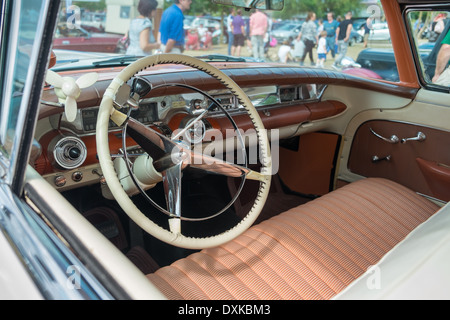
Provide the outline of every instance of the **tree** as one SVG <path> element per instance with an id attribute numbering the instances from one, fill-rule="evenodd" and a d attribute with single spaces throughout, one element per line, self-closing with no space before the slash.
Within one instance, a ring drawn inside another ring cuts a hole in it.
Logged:
<path id="1" fill-rule="evenodd" d="M 295 16 L 306 16 L 307 11 L 311 11 L 315 12 L 318 18 L 325 18 L 327 12 L 331 11 L 335 13 L 335 16 L 340 15 L 342 16 L 348 11 L 356 12 L 363 8 L 360 0 L 290 0 L 284 2 L 284 7 L 283 11 L 274 13 L 273 16 L 279 18 L 285 19 L 289 19 Z"/>
<path id="2" fill-rule="evenodd" d="M 106 0 L 101 0 L 97 2 L 91 2 L 77 1 L 73 1 L 72 4 L 78 6 L 78 7 L 86 9 L 90 11 L 104 11 L 106 8 Z"/>

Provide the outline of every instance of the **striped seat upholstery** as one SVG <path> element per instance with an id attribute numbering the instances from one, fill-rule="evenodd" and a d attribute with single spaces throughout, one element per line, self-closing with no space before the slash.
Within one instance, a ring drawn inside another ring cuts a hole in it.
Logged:
<path id="1" fill-rule="evenodd" d="M 411 231 L 438 210 L 436 205 L 404 187 L 388 180 L 377 178 L 368 178 L 348 185 L 301 206 L 294 208 L 251 228 L 232 241 L 216 248 L 202 250 L 157 271 L 147 276 L 169 299 L 330 299 L 364 273 L 368 267 L 376 263 Z"/>

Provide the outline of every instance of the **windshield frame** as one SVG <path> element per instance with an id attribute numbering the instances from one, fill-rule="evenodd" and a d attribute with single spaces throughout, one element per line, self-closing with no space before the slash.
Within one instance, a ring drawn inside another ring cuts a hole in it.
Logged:
<path id="1" fill-rule="evenodd" d="M 3 160 L 8 162 L 8 168 L 5 176 L 5 180 L 15 194 L 22 194 L 24 179 L 31 148 L 39 107 L 39 103 L 50 54 L 53 37 L 53 32 L 44 32 L 46 30 L 54 28 L 59 9 L 59 1 L 42 0 L 39 13 L 47 18 L 39 19 L 34 32 L 35 36 L 29 58 L 28 68 L 23 89 L 20 93 L 21 95 L 20 105 L 17 110 L 12 110 L 12 85 L 15 75 L 14 63 L 19 45 L 15 40 L 18 36 L 20 21 L 19 17 L 23 14 L 23 10 L 20 6 L 21 2 L 16 1 L 10 5 L 5 13 L 5 21 L 9 21 L 10 30 L 8 31 L 10 36 L 2 43 L 2 74 L 2 106 L 0 131 L 2 142 L 2 147 L 8 149 Z M 7 132 L 10 128 L 15 131 L 11 142 L 7 141 Z M 17 113 L 15 123 L 10 123 L 11 113 Z"/>

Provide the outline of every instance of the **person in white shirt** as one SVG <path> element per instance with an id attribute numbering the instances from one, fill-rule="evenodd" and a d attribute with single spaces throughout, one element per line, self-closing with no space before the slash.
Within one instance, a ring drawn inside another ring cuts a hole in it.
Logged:
<path id="1" fill-rule="evenodd" d="M 278 51 L 278 56 L 281 63 L 287 63 L 289 60 L 293 61 L 292 50 L 291 44 L 289 40 L 285 40 L 280 47 Z"/>
<path id="2" fill-rule="evenodd" d="M 201 49 L 205 47 L 206 35 L 207 31 L 208 31 L 206 27 L 205 28 L 203 24 L 200 24 L 197 30 L 200 42 Z"/>
<path id="3" fill-rule="evenodd" d="M 319 39 L 317 49 L 318 58 L 317 63 L 317 67 L 323 68 L 326 60 L 327 50 L 327 41 L 326 39 L 327 35 L 327 31 L 322 31 L 319 36 Z"/>

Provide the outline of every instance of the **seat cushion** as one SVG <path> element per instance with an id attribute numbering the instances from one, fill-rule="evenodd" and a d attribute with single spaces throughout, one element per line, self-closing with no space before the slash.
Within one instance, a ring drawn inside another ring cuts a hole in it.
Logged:
<path id="1" fill-rule="evenodd" d="M 146 276 L 168 299 L 330 299 L 363 274 L 370 266 L 375 264 L 391 249 L 414 229 L 437 211 L 438 206 L 397 183 L 379 178 L 368 178 L 350 184 L 312 201 L 292 209 L 252 227 L 237 238 L 219 247 L 202 250 Z"/>

